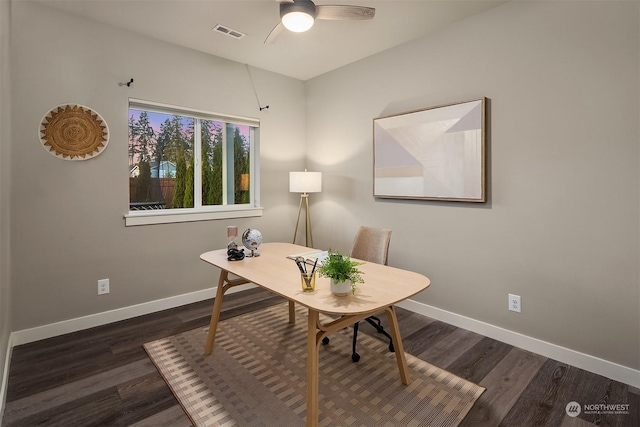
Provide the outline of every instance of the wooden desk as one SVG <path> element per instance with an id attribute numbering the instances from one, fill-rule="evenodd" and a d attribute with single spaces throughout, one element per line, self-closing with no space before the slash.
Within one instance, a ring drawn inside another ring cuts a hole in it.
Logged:
<path id="1" fill-rule="evenodd" d="M 288 243 L 265 243 L 259 247 L 260 256 L 239 261 L 227 261 L 226 248 L 201 254 L 200 259 L 221 269 L 205 351 L 206 356 L 212 353 L 224 294 L 231 287 L 247 283 L 253 283 L 269 290 L 293 302 L 308 308 L 307 371 L 307 408 L 306 419 L 307 426 L 317 426 L 319 413 L 318 396 L 319 349 L 323 338 L 328 335 L 378 312 L 385 311 L 388 320 L 401 380 L 405 385 L 410 382 L 403 346 L 398 326 L 394 304 L 406 299 L 427 288 L 430 284 L 430 279 L 420 274 L 374 263 L 366 263 L 360 266 L 365 283 L 359 285 L 355 295 L 336 297 L 330 291 L 328 278 L 317 278 L 315 293 L 303 293 L 301 288 L 300 273 L 295 263 L 285 256 L 312 250 L 305 247 Z M 319 312 L 342 315 L 339 319 L 324 324 L 320 323 Z M 290 322 L 295 322 L 293 314 L 290 309 Z M 239 277 L 231 280 L 229 274 Z"/>

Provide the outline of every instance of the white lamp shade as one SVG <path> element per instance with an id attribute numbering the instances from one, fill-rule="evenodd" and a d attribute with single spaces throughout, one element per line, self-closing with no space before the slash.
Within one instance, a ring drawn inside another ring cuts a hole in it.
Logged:
<path id="1" fill-rule="evenodd" d="M 313 26 L 314 22 L 314 17 L 305 12 L 294 11 L 285 14 L 281 19 L 284 26 L 289 30 L 293 32 L 303 32 L 309 30 Z"/>
<path id="2" fill-rule="evenodd" d="M 306 172 L 290 172 L 289 183 L 290 192 L 303 193 L 313 193 L 322 191 L 322 172 Z"/>

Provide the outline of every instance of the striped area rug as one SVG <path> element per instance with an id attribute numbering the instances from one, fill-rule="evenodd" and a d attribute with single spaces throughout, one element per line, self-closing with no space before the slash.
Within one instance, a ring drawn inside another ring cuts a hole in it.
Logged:
<path id="1" fill-rule="evenodd" d="M 297 306 L 297 324 L 288 324 L 288 306 L 284 304 L 225 320 L 219 324 L 213 355 L 203 356 L 207 328 L 201 328 L 145 344 L 145 349 L 195 426 L 301 426 L 305 424 L 306 402 L 306 309 Z M 394 353 L 389 352 L 386 343 L 362 333 L 358 337 L 358 352 L 362 358 L 357 364 L 350 361 L 352 329 L 348 328 L 330 336 L 330 343 L 320 348 L 320 426 L 457 426 L 485 389 L 407 354 L 411 383 L 407 386 L 401 383 Z"/>

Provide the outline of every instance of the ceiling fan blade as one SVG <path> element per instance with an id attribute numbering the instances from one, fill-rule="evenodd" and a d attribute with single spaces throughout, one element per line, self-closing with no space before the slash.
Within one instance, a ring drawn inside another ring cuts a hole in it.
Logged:
<path id="1" fill-rule="evenodd" d="M 280 20 L 277 25 L 273 28 L 267 37 L 264 42 L 264 44 L 272 44 L 280 33 L 284 30 L 284 26 Z"/>
<path id="2" fill-rule="evenodd" d="M 329 20 L 367 20 L 372 19 L 375 15 L 375 8 L 347 5 L 317 5 L 316 10 L 317 14 L 316 19 Z"/>

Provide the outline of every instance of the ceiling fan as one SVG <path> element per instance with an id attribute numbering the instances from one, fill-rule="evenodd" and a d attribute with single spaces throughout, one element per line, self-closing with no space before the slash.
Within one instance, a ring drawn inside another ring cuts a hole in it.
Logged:
<path id="1" fill-rule="evenodd" d="M 268 35 L 264 42 L 266 44 L 272 43 L 280 32 L 285 28 L 294 32 L 303 32 L 308 30 L 313 25 L 315 20 L 369 20 L 373 18 L 375 14 L 375 8 L 350 5 L 322 5 L 316 6 L 312 0 L 275 0 L 279 2 L 281 20 Z"/>

